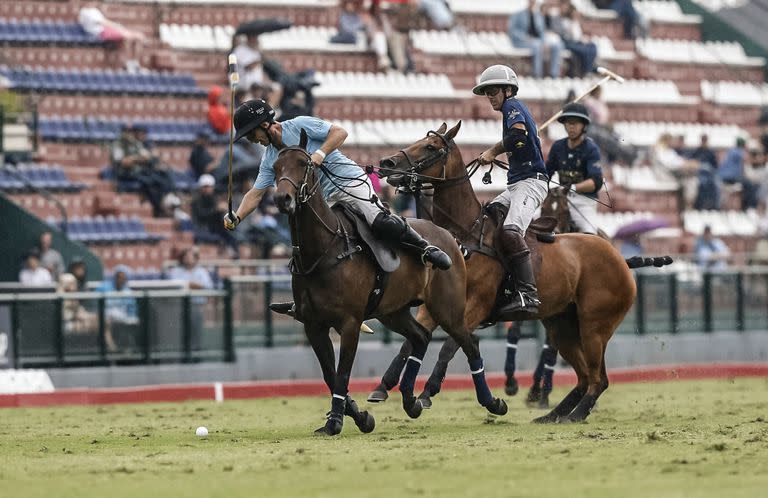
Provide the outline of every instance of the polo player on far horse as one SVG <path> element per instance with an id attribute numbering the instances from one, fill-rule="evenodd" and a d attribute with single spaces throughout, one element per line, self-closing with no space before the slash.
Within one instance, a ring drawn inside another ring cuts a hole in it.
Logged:
<path id="1" fill-rule="evenodd" d="M 252 189 L 246 193 L 232 220 L 228 213 L 224 221 L 226 229 L 232 230 L 247 216 L 257 208 L 265 192 L 275 184 L 274 164 L 281 149 L 299 144 L 301 128 L 305 130 L 309 139 L 307 146 L 313 165 L 318 168 L 319 185 L 325 200 L 331 205 L 341 201 L 347 201 L 359 209 L 376 237 L 400 245 L 407 250 L 418 252 L 422 263 L 432 263 L 438 270 L 451 268 L 451 258 L 439 248 L 431 245 L 409 226 L 405 219 L 390 213 L 377 205 L 372 185 L 361 167 L 337 150 L 344 142 L 348 135 L 346 131 L 337 125 L 314 117 L 302 116 L 282 122 L 274 121 L 275 111 L 263 100 L 251 100 L 238 107 L 233 119 L 236 132 L 235 141 L 243 138 L 266 147 L 261 163 L 259 173 Z M 274 304 L 270 306 L 274 311 L 295 316 L 294 302 Z M 318 167 L 325 165 L 331 176 Z"/>
<path id="2" fill-rule="evenodd" d="M 519 86 L 516 74 L 509 66 L 495 65 L 484 70 L 479 79 L 479 83 L 473 89 L 473 94 L 486 96 L 493 109 L 502 113 L 502 140 L 482 154 L 478 159 L 479 164 L 491 164 L 499 154 L 506 153 L 509 165 L 507 187 L 489 206 L 489 210 L 500 209 L 507 211 L 504 221 L 497 228 L 496 243 L 503 266 L 511 276 L 514 289 L 510 301 L 498 310 L 499 316 L 508 319 L 524 320 L 536 316 L 540 306 L 529 249 L 525 241 L 525 233 L 547 194 L 549 177 L 547 175 L 536 124 L 527 106 L 516 98 Z"/>
<path id="3" fill-rule="evenodd" d="M 557 173 L 570 207 L 570 215 L 577 232 L 597 235 L 597 229 L 593 223 L 597 212 L 597 195 L 603 184 L 603 177 L 600 165 L 600 150 L 593 140 L 585 135 L 591 120 L 587 108 L 579 103 L 566 104 L 558 121 L 564 125 L 567 137 L 554 142 L 550 150 L 546 164 L 548 174 L 551 176 Z"/>
<path id="4" fill-rule="evenodd" d="M 597 234 L 597 229 L 594 223 L 597 207 L 596 198 L 603 185 L 603 177 L 600 162 L 601 158 L 599 149 L 593 140 L 586 136 L 587 128 L 591 121 L 587 108 L 579 103 L 571 103 L 564 107 L 558 121 L 564 125 L 567 137 L 557 141 L 552 145 L 546 162 L 547 172 L 551 177 L 557 172 L 560 185 L 550 192 L 550 197 L 545 203 L 545 208 L 550 201 L 567 204 L 558 207 L 557 211 L 565 213 L 564 217 L 568 219 L 561 231 Z M 533 383 L 525 401 L 545 409 L 550 405 L 548 399 L 553 387 L 553 377 L 558 351 L 547 341 L 543 347 L 538 363 L 533 375 Z M 510 376 L 514 374 L 514 349 L 508 349 L 506 368 L 507 377 L 506 386 L 517 385 Z M 508 332 L 508 343 L 516 343 L 520 333 L 512 328 Z M 562 227 L 564 219 L 557 225 Z"/>

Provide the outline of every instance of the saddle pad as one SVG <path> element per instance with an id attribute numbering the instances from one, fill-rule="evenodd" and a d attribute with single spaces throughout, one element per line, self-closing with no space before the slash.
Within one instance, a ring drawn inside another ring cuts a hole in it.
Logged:
<path id="1" fill-rule="evenodd" d="M 337 215 L 346 217 L 355 227 L 357 233 L 364 244 L 368 246 L 376 261 L 383 271 L 389 273 L 394 271 L 400 266 L 400 260 L 399 256 L 393 247 L 375 237 L 361 212 L 349 203 L 341 201 L 334 204 L 332 208 Z"/>

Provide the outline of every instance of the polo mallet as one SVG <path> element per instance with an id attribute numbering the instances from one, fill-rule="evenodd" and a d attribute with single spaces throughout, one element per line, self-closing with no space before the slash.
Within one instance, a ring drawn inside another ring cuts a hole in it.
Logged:
<path id="1" fill-rule="evenodd" d="M 234 136 L 234 114 L 235 94 L 236 88 L 239 82 L 239 76 L 237 72 L 237 56 L 233 53 L 228 56 L 228 74 L 230 89 L 230 131 L 229 146 L 228 169 L 228 212 L 230 219 L 234 220 L 235 218 L 232 207 L 232 163 Z"/>
<path id="2" fill-rule="evenodd" d="M 610 80 L 614 80 L 621 84 L 624 84 L 624 78 L 613 72 L 603 67 L 598 67 L 596 70 L 597 73 L 605 76 L 597 82 L 579 96 L 569 103 L 574 103 L 578 102 L 594 91 L 598 87 Z M 539 134 L 558 118 L 564 111 L 561 109 L 540 126 L 537 130 Z"/>

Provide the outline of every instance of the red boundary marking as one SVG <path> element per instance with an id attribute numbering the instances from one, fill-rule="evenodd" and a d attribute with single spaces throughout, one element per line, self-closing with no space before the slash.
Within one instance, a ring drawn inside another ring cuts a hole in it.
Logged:
<path id="1" fill-rule="evenodd" d="M 153 402 L 177 402 L 191 400 L 215 400 L 214 382 L 202 384 L 183 384 L 144 386 L 124 388 L 98 388 L 64 389 L 49 393 L 15 394 L 0 395 L 0 408 L 65 405 L 87 405 Z M 646 382 L 677 380 L 716 379 L 738 377 L 768 377 L 768 363 L 721 363 L 717 364 L 694 364 L 612 369 L 609 376 L 611 383 Z M 223 399 L 249 399 L 281 396 L 286 397 L 293 396 L 326 395 L 328 391 L 323 381 L 317 380 L 285 381 L 223 382 Z M 471 377 L 467 374 L 448 375 L 443 384 L 443 389 L 469 389 L 473 387 Z M 354 379 L 350 384 L 350 392 L 367 393 L 378 384 L 379 378 Z M 576 382 L 575 373 L 569 372 L 555 372 L 555 384 L 572 384 Z M 486 375 L 490 388 L 502 388 L 505 379 L 503 374 L 494 373 Z M 531 371 L 516 374 L 521 387 L 530 387 L 532 380 Z M 426 377 L 420 377 L 417 386 L 423 385 Z"/>

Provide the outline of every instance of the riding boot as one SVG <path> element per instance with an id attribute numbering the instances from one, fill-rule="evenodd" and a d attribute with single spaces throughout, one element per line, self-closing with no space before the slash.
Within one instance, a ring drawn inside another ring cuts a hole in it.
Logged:
<path id="1" fill-rule="evenodd" d="M 372 223 L 371 228 L 374 234 L 381 239 L 402 245 L 407 249 L 412 251 L 415 249 L 419 251 L 420 258 L 423 264 L 432 263 L 436 268 L 446 270 L 450 268 L 452 264 L 450 257 L 444 252 L 437 247 L 431 245 L 406 222 L 404 218 L 384 212 L 380 212 L 376 217 Z"/>
<path id="2" fill-rule="evenodd" d="M 530 251 L 525 242 L 523 233 L 514 225 L 504 225 L 497 235 L 497 242 L 505 269 L 511 274 L 514 285 L 514 291 L 510 301 L 499 309 L 499 316 L 510 317 L 519 320 L 535 318 L 538 313 L 538 308 L 541 304 L 538 297 L 530 255 Z"/>
<path id="3" fill-rule="evenodd" d="M 274 312 L 279 314 L 283 314 L 295 318 L 295 304 L 292 300 L 291 302 L 286 302 L 270 303 L 269 306 L 270 310 Z"/>

